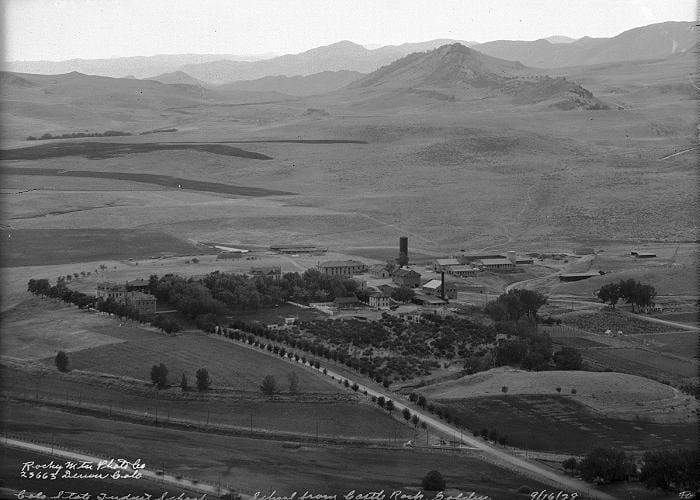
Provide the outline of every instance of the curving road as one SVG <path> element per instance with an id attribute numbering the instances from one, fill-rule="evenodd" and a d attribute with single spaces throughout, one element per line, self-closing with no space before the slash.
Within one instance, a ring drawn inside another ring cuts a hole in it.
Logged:
<path id="1" fill-rule="evenodd" d="M 320 369 L 312 368 L 308 365 L 294 359 L 284 358 L 287 362 L 300 364 L 309 370 L 320 376 L 332 377 L 343 380 L 347 379 L 350 384 L 357 383 L 359 387 L 358 392 L 366 391 L 369 396 L 382 397 L 393 400 L 395 409 L 402 411 L 405 407 L 432 428 L 448 436 L 454 436 L 462 444 L 483 452 L 485 461 L 493 461 L 500 465 L 532 477 L 545 483 L 552 484 L 571 492 L 578 492 L 592 498 L 602 500 L 616 500 L 614 497 L 591 487 L 582 481 L 554 472 L 539 465 L 517 457 L 505 451 L 491 446 L 487 443 L 464 434 L 463 431 L 440 420 L 425 411 L 396 400 L 396 394 L 369 387 L 332 370 L 325 366 Z M 264 352 L 278 359 L 282 359 L 277 355 L 242 342 L 213 335 L 216 338 L 232 342 L 258 352 Z M 322 369 L 326 369 L 326 374 L 323 373 Z"/>

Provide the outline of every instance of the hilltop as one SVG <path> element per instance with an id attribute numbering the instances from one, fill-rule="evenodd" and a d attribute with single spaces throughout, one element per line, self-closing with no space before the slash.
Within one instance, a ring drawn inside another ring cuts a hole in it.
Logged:
<path id="1" fill-rule="evenodd" d="M 549 105 L 562 109 L 602 109 L 606 106 L 593 96 L 591 92 L 563 78 L 550 78 L 516 61 L 509 61 L 489 56 L 459 44 L 450 44 L 428 52 L 412 54 L 383 67 L 351 84 L 348 88 L 360 90 L 386 90 L 409 89 L 413 91 L 418 89 L 438 91 L 455 99 L 464 98 L 487 98 L 509 95 L 516 104 L 531 104 L 549 101 Z"/>

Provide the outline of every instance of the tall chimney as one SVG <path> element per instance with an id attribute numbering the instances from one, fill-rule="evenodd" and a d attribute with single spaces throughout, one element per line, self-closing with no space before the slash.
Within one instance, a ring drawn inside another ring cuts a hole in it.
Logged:
<path id="1" fill-rule="evenodd" d="M 408 237 L 400 237 L 399 259 L 398 260 L 400 267 L 408 265 Z"/>
<path id="2" fill-rule="evenodd" d="M 441 274 L 441 281 L 442 279 L 441 286 L 441 299 L 444 300 L 445 300 L 445 286 L 444 271 L 442 271 Z"/>

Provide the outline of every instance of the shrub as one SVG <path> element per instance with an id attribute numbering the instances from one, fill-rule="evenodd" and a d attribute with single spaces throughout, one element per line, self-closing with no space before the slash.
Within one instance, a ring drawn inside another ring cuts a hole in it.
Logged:
<path id="1" fill-rule="evenodd" d="M 68 372 L 68 357 L 64 351 L 58 351 L 55 358 L 55 362 L 57 369 L 61 372 Z"/>
<path id="2" fill-rule="evenodd" d="M 424 490 L 429 491 L 444 491 L 446 486 L 445 480 L 440 472 L 435 470 L 430 470 L 422 480 L 422 485 Z"/>

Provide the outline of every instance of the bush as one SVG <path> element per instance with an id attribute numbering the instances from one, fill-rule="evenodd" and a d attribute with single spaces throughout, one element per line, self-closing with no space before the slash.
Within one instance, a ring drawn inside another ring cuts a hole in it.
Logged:
<path id="1" fill-rule="evenodd" d="M 269 396 L 273 395 L 278 391 L 275 377 L 271 375 L 266 375 L 264 378 L 260 387 L 261 392 L 265 395 Z"/>
<path id="2" fill-rule="evenodd" d="M 424 490 L 429 491 L 444 491 L 446 487 L 446 483 L 443 477 L 439 471 L 433 470 L 428 472 L 422 480 L 422 485 Z"/>
<path id="3" fill-rule="evenodd" d="M 197 383 L 197 387 L 199 391 L 206 391 L 209 389 L 211 382 L 208 372 L 205 368 L 200 368 L 202 369 L 197 370 L 196 375 Z"/>
<path id="4" fill-rule="evenodd" d="M 68 372 L 68 357 L 64 351 L 58 351 L 58 352 L 55 358 L 55 362 L 57 369 L 61 372 Z"/>

